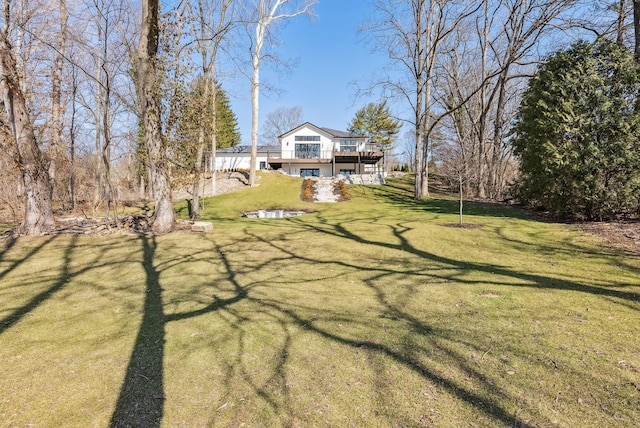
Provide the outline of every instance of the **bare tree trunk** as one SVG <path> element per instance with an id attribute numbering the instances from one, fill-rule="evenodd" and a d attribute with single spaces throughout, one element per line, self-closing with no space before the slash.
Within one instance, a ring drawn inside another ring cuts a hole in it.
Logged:
<path id="1" fill-rule="evenodd" d="M 251 148 L 250 163 L 249 184 L 251 187 L 255 186 L 256 174 L 257 148 L 259 117 L 259 93 L 260 69 L 260 49 L 262 45 L 262 40 L 263 34 L 261 34 L 259 29 L 256 29 L 257 38 L 259 34 L 258 44 L 252 60 L 253 66 L 253 72 L 251 82 L 251 102 L 252 110 L 251 133 L 251 138 L 252 144 Z"/>
<path id="2" fill-rule="evenodd" d="M 73 67 L 71 73 L 72 84 L 70 128 L 69 132 L 70 138 L 69 143 L 70 155 L 69 188 L 71 203 L 71 207 L 72 211 L 75 211 L 77 207 L 76 188 L 75 161 L 75 154 L 76 146 L 75 142 L 76 136 L 76 123 L 75 125 L 77 111 L 76 110 L 76 98 L 78 87 L 76 67 Z"/>
<path id="3" fill-rule="evenodd" d="M 634 34 L 634 52 L 636 61 L 640 63 L 640 0 L 633 0 L 633 12 Z"/>
<path id="4" fill-rule="evenodd" d="M 217 191 L 216 159 L 217 141 L 217 135 L 218 131 L 217 126 L 217 89 L 215 79 L 212 77 L 209 83 L 212 87 L 212 97 L 213 101 L 212 112 L 212 122 L 211 145 L 211 166 L 212 164 L 211 173 L 211 194 L 212 196 L 216 195 Z"/>
<path id="5" fill-rule="evenodd" d="M 38 145 L 23 93 L 20 87 L 20 80 L 17 73 L 16 65 L 7 36 L 5 28 L 0 34 L 0 94 L 14 139 L 17 165 L 21 172 L 25 198 L 25 216 L 21 226 L 21 232 L 26 234 L 33 235 L 44 233 L 53 230 L 55 226 L 52 208 L 52 187 L 48 170 L 49 164 L 47 157 L 42 152 Z M 5 2 L 5 16 L 9 16 L 8 9 L 9 5 Z"/>
<path id="6" fill-rule="evenodd" d="M 196 219 L 200 218 L 199 207 L 200 203 L 199 203 L 202 172 L 202 166 L 205 143 L 205 127 L 201 125 L 198 132 L 194 171 L 194 175 L 192 205 L 191 218 Z M 203 96 L 201 102 L 202 110 L 206 112 L 209 103 L 210 93 L 209 94 L 210 89 L 209 82 L 207 82 L 205 77 Z"/>
<path id="7" fill-rule="evenodd" d="M 217 186 L 215 168 L 215 162 L 217 143 L 217 96 L 218 90 L 216 80 L 216 65 L 217 53 L 224 38 L 230 29 L 231 23 L 227 18 L 227 11 L 231 6 L 233 0 L 218 1 L 219 12 L 218 19 L 215 25 L 208 25 L 207 20 L 208 15 L 214 16 L 214 8 L 210 9 L 209 14 L 205 13 L 205 4 L 203 0 L 198 1 L 200 29 L 200 39 L 198 43 L 202 58 L 204 93 L 204 100 L 203 104 L 205 109 L 211 108 L 211 190 L 211 194 L 215 195 Z M 193 204 L 198 215 L 198 203 L 197 199 L 202 173 L 202 163 L 205 145 L 204 134 L 200 134 L 196 154 L 196 183 L 194 183 L 194 197 Z M 213 34 L 206 34 L 208 28 Z M 196 194 L 195 186 L 199 187 Z"/>
<path id="8" fill-rule="evenodd" d="M 624 45 L 624 31 L 626 14 L 625 5 L 625 0 L 619 0 L 618 12 L 617 29 L 616 43 L 620 45 Z"/>
<path id="9" fill-rule="evenodd" d="M 279 14 L 279 8 L 293 2 L 289 0 L 260 0 L 256 5 L 255 34 L 254 45 L 251 53 L 253 70 L 251 82 L 251 92 L 252 114 L 251 136 L 252 146 L 251 150 L 249 184 L 251 186 L 255 186 L 258 135 L 259 113 L 260 66 L 263 53 L 262 52 L 264 41 L 268 28 L 274 21 L 292 18 L 308 13 L 316 0 L 303 0 L 298 5 L 293 7 L 291 12 Z"/>
<path id="10" fill-rule="evenodd" d="M 97 211 L 103 200 L 104 196 L 104 174 L 103 147 L 102 117 L 103 101 L 103 76 L 102 78 L 103 69 L 102 65 L 104 61 L 103 54 L 103 49 L 97 49 L 97 54 L 94 81 L 95 79 L 95 110 L 93 115 L 95 124 L 95 152 L 97 157 L 96 164 L 93 212 L 93 216 L 97 215 Z M 103 37 L 101 11 L 96 3 L 98 14 L 98 19 L 96 24 L 97 30 L 97 38 L 100 43 Z"/>
<path id="11" fill-rule="evenodd" d="M 175 219 L 172 204 L 168 164 L 165 143 L 161 129 L 161 124 L 159 91 L 157 79 L 157 58 L 159 31 L 159 0 L 142 0 L 142 18 L 140 38 L 135 59 L 136 87 L 140 113 L 143 120 L 144 130 L 144 139 L 148 157 L 150 180 L 155 203 L 153 229 L 157 233 L 165 233 L 172 230 Z"/>
<path id="12" fill-rule="evenodd" d="M 52 90 L 51 95 L 52 107 L 51 111 L 52 127 L 50 154 L 51 159 L 50 168 L 50 177 L 53 182 L 55 179 L 56 160 L 62 148 L 62 142 L 63 122 L 61 102 L 62 98 L 62 91 L 61 87 L 64 58 L 66 48 L 67 30 L 67 15 L 66 0 L 59 0 L 59 12 L 60 28 L 59 43 L 52 75 Z"/>

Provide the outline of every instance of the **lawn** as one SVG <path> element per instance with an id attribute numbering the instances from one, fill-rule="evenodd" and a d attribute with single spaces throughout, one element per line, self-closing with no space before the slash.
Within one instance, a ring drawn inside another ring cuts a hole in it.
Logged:
<path id="1" fill-rule="evenodd" d="M 438 195 L 421 202 L 412 200 L 409 179 L 394 179 L 386 186 L 348 186 L 353 200 L 330 205 L 300 202 L 301 179 L 265 173 L 256 187 L 206 200 L 202 216 L 214 223 L 214 232 L 207 234 L 174 233 L 158 237 L 110 236 L 106 237 L 68 236 L 25 237 L 5 243 L 0 258 L 0 427 L 77 427 L 237 427 L 422 427 L 634 427 L 640 425 L 640 256 L 609 249 L 571 225 L 544 222 L 514 208 L 468 202 L 465 220 L 482 227 L 465 229 L 442 226 L 457 221 L 457 201 Z M 307 208 L 316 212 L 288 219 L 244 219 L 239 213 L 260 208 Z M 177 204 L 181 216 L 187 207 Z"/>

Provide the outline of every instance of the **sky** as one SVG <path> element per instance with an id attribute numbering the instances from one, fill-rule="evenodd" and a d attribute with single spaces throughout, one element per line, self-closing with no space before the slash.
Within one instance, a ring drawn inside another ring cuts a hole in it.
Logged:
<path id="1" fill-rule="evenodd" d="M 301 106 L 303 110 L 303 120 L 320 127 L 345 130 L 358 109 L 370 102 L 380 100 L 357 96 L 357 81 L 362 85 L 368 84 L 374 71 L 385 64 L 386 58 L 379 54 L 373 54 L 364 41 L 365 35 L 358 33 L 358 29 L 371 14 L 371 0 L 319 0 L 314 9 L 314 16 L 310 18 L 302 16 L 294 18 L 283 28 L 279 28 L 277 36 L 281 43 L 276 50 L 285 61 L 294 61 L 294 66 L 287 73 L 278 74 L 269 63 L 260 67 L 261 82 L 277 87 L 281 93 L 268 93 L 261 89 L 259 114 L 261 127 L 267 114 L 281 107 Z M 250 84 L 248 78 L 237 82 L 231 96 L 232 107 L 238 119 L 243 145 L 251 145 L 251 117 Z"/>

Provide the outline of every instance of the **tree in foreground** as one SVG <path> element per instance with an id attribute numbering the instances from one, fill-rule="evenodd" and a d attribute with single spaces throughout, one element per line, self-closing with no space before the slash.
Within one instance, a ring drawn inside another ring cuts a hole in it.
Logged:
<path id="1" fill-rule="evenodd" d="M 555 53 L 539 69 L 524 96 L 515 128 L 514 149 L 520 160 L 521 177 L 517 187 L 517 195 L 521 202 L 546 209 L 563 218 L 610 219 L 622 214 L 640 213 L 640 70 L 634 60 L 633 53 L 621 45 L 605 40 L 599 40 L 594 43 L 577 42 L 568 50 Z"/>
<path id="2" fill-rule="evenodd" d="M 144 132 L 144 140 L 147 153 L 151 187 L 155 203 L 153 229 L 155 233 L 165 233 L 171 231 L 175 220 L 172 203 L 168 162 L 166 150 L 166 143 L 161 131 L 160 98 L 158 80 L 157 60 L 159 33 L 159 20 L 160 6 L 158 0 L 142 0 L 142 21 L 138 47 L 133 59 L 135 74 L 135 80 L 139 112 L 142 121 Z"/>
<path id="3" fill-rule="evenodd" d="M 44 233 L 53 229 L 55 225 L 51 201 L 52 197 L 52 187 L 49 172 L 49 160 L 40 149 L 34 128 L 21 86 L 20 78 L 17 69 L 16 63 L 8 37 L 8 28 L 0 29 L 0 95 L 14 142 L 14 158 L 21 173 L 23 189 L 25 200 L 25 215 L 21 227 L 21 232 L 26 234 L 33 235 Z M 5 13 L 8 18 L 9 12 L 9 7 L 7 2 Z"/>

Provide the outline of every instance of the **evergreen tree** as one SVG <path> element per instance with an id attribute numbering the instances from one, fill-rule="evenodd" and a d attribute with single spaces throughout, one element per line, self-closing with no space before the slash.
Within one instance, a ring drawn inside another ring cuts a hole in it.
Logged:
<path id="1" fill-rule="evenodd" d="M 205 134 L 209 135 L 213 132 L 211 125 L 211 100 L 203 100 L 204 86 L 203 82 L 199 80 L 192 85 L 188 92 L 179 95 L 179 103 L 175 131 L 173 137 L 173 155 L 176 163 L 184 167 L 193 167 L 195 160 L 195 150 L 198 133 L 201 128 L 205 128 Z M 217 148 L 225 148 L 234 146 L 240 143 L 241 139 L 236 116 L 232 110 L 226 92 L 217 83 L 216 100 L 216 108 Z"/>
<path id="2" fill-rule="evenodd" d="M 349 131 L 360 135 L 369 137 L 372 142 L 382 144 L 386 151 L 395 140 L 400 130 L 400 125 L 398 120 L 394 118 L 386 104 L 386 100 L 378 103 L 370 103 L 357 111 L 348 128 Z"/>
<path id="3" fill-rule="evenodd" d="M 638 66 L 634 61 L 633 53 L 626 48 L 607 40 L 599 40 L 594 43 L 576 42 L 570 49 L 553 54 L 538 70 L 523 98 L 515 128 L 514 149 L 520 160 L 521 177 L 517 189 L 517 196 L 523 202 L 549 210 L 560 217 L 569 218 L 603 219 L 640 210 L 640 83 Z"/>

